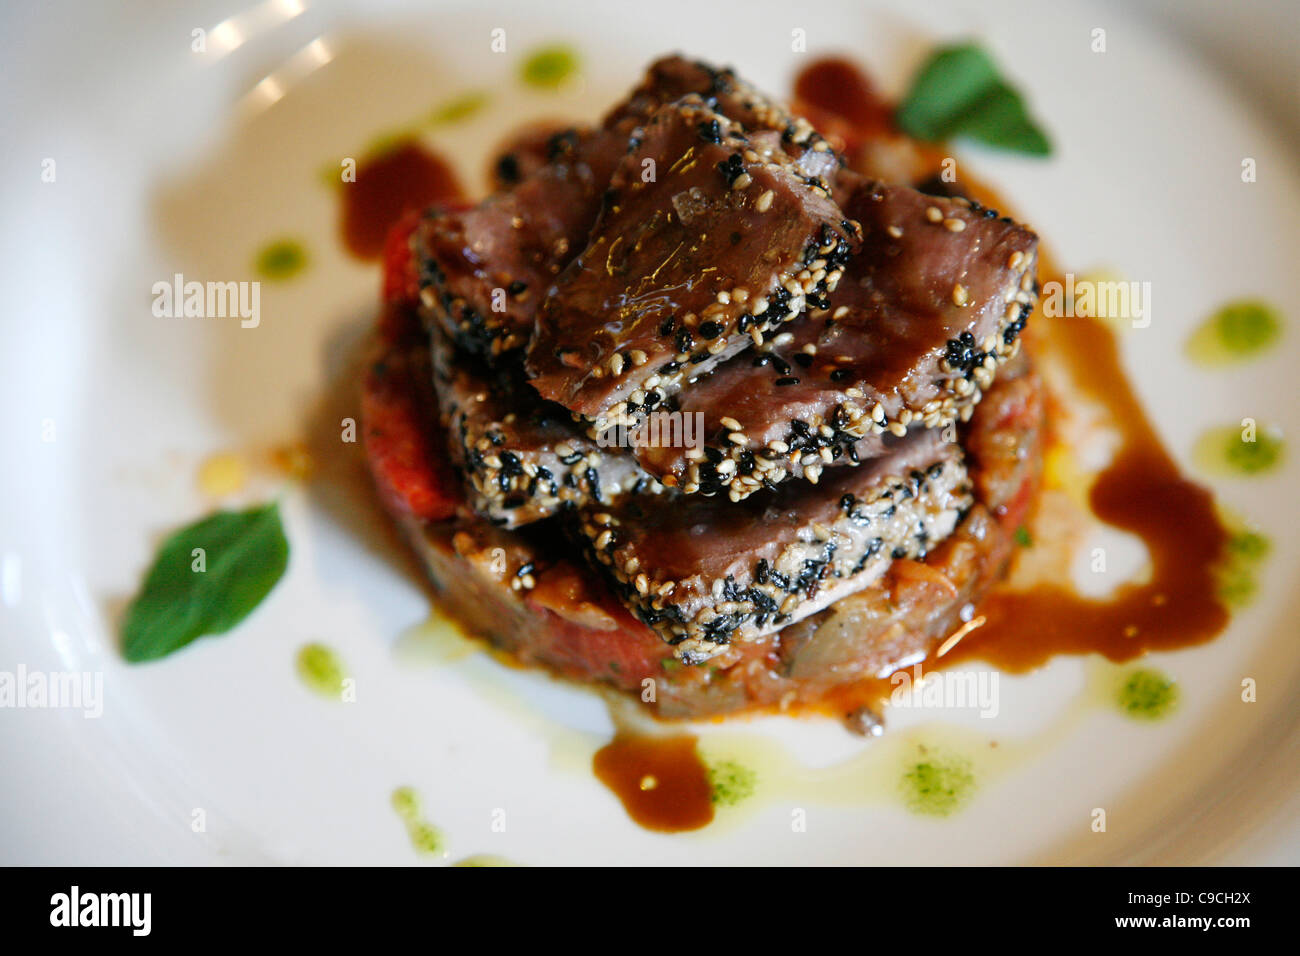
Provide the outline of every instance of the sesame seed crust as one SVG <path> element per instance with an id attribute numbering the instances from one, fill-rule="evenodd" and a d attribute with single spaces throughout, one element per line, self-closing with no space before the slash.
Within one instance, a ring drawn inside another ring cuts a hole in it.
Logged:
<path id="1" fill-rule="evenodd" d="M 973 500 L 959 447 L 944 442 L 932 431 L 911 435 L 889 453 L 858 469 L 843 469 L 815 489 L 790 485 L 737 505 L 680 497 L 668 507 L 630 499 L 613 508 L 582 508 L 577 515 L 578 528 L 593 558 L 605 567 L 623 601 L 634 614 L 671 644 L 682 663 L 697 664 L 723 651 L 731 642 L 753 640 L 774 632 L 877 580 L 895 558 L 922 559 L 930 545 L 946 537 Z"/>
<path id="2" fill-rule="evenodd" d="M 863 250 L 847 263 L 843 280 L 819 318 L 808 313 L 753 350 L 743 353 L 688 389 L 667 407 L 705 416 L 705 447 L 690 457 L 673 448 L 647 448 L 637 452 L 647 470 L 656 476 L 673 475 L 686 493 L 725 494 L 733 502 L 792 478 L 816 481 L 826 466 L 855 465 L 880 453 L 911 428 L 942 428 L 967 419 L 1003 364 L 1019 353 L 1019 335 L 1036 303 L 1036 236 L 1011 222 L 988 217 L 975 203 L 925 196 L 911 189 L 863 182 L 846 203 L 846 210 L 863 224 Z M 962 230 L 935 229 L 929 209 L 967 224 Z M 960 286 L 962 303 L 938 291 Z"/>
<path id="3" fill-rule="evenodd" d="M 617 448 L 604 449 L 589 440 L 562 409 L 545 402 L 529 389 L 517 369 L 501 368 L 493 370 L 457 350 L 447 337 L 436 331 L 431 338 L 435 388 L 451 459 L 462 474 L 471 507 L 498 526 L 512 528 L 538 521 L 579 505 L 615 502 L 628 495 L 657 495 L 665 488 L 639 467 L 634 457 Z"/>
<path id="4" fill-rule="evenodd" d="M 774 132 L 751 134 L 694 94 L 658 109 L 614 174 L 604 209 L 585 250 L 556 283 L 538 317 L 536 335 L 528 353 L 526 367 L 537 390 L 588 420 L 592 438 L 615 426 L 637 427 L 648 408 L 629 399 L 654 375 L 657 400 L 663 400 L 755 341 L 755 336 L 793 320 L 837 288 L 845 262 L 858 241 L 857 229 L 830 199 L 823 181 L 804 174 Z M 634 351 L 646 356 L 642 364 L 628 360 Z"/>

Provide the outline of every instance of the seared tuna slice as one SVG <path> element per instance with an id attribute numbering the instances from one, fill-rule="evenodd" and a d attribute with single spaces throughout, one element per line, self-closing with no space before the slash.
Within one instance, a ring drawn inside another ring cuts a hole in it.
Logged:
<path id="1" fill-rule="evenodd" d="M 726 493 L 735 500 L 796 475 L 816 481 L 825 465 L 855 463 L 880 453 L 884 434 L 903 435 L 909 427 L 943 428 L 968 417 L 1001 364 L 1018 350 L 1018 336 L 1035 302 L 1036 237 L 1031 232 L 964 199 L 929 197 L 907 187 L 863 184 L 846 203 L 846 213 L 862 225 L 864 241 L 827 305 L 763 341 L 756 353 L 744 353 L 685 390 L 673 405 L 686 415 L 703 414 L 705 443 L 698 448 L 646 447 L 639 452 L 647 470 L 686 492 Z"/>
<path id="2" fill-rule="evenodd" d="M 806 177 L 820 180 L 823 186 L 834 181 L 840 170 L 840 159 L 828 148 L 821 136 L 806 119 L 793 115 L 782 105 L 772 100 L 740 78 L 729 68 L 717 68 L 700 61 L 691 61 L 676 55 L 660 59 L 651 65 L 641 85 L 631 95 L 622 110 L 648 117 L 658 106 L 693 93 L 701 95 L 711 107 L 754 135 L 766 130 L 778 134 L 775 143 L 795 160 L 797 170 Z"/>
<path id="3" fill-rule="evenodd" d="M 628 149 L 630 136 L 664 103 L 693 92 L 715 97 L 720 111 L 751 129 L 774 130 L 793 152 L 803 154 L 799 168 L 808 177 L 830 178 L 839 162 L 804 121 L 794 118 L 728 72 L 671 56 L 654 64 L 641 84 L 627 99 L 612 109 L 599 128 L 568 128 L 546 133 L 536 129 L 509 147 L 494 166 L 494 180 L 507 190 L 466 211 L 446 210 L 431 214 L 413 240 L 424 268 L 422 300 L 426 321 L 440 325 L 463 349 L 492 357 L 521 347 L 531 337 L 536 308 L 556 275 L 585 245 L 614 166 Z"/>
<path id="4" fill-rule="evenodd" d="M 552 159 L 508 192 L 498 193 L 468 211 L 432 212 L 412 239 L 423 268 L 421 302 L 426 322 L 440 326 L 460 347 L 475 354 L 494 356 L 523 346 L 530 338 L 536 306 L 561 268 L 583 245 L 600 208 L 600 197 L 627 142 L 626 131 L 567 131 L 552 137 Z"/>
<path id="5" fill-rule="evenodd" d="M 683 663 L 697 663 L 713 656 L 734 640 L 750 640 L 779 630 L 876 581 L 895 558 L 919 558 L 950 533 L 972 500 L 960 448 L 933 431 L 921 431 L 891 445 L 887 452 L 856 469 L 841 469 L 815 487 L 799 483 L 751 497 L 739 504 L 718 503 L 702 497 L 677 497 L 670 502 L 632 498 L 614 508 L 585 507 L 578 524 L 595 558 L 607 567 L 630 610 L 670 642 Z"/>
<path id="6" fill-rule="evenodd" d="M 630 492 L 656 493 L 663 487 L 643 471 L 632 456 L 610 449 L 608 454 L 576 427 L 565 409 L 543 400 L 523 379 L 516 365 L 506 363 L 496 370 L 456 350 L 437 329 L 433 334 L 434 382 L 452 461 L 462 470 L 472 508 L 502 527 L 515 527 L 543 519 L 570 505 L 613 502 Z"/>
<path id="7" fill-rule="evenodd" d="M 738 126 L 692 94 L 657 111 L 614 174 L 604 208 L 586 248 L 560 277 L 539 313 L 536 334 L 528 352 L 527 369 L 537 390 L 590 421 L 596 434 L 616 425 L 632 425 L 685 382 L 747 347 L 753 338 L 801 314 L 806 304 L 823 305 L 857 241 L 857 226 L 847 220 L 822 186 L 798 173 L 787 154 L 769 142 L 752 141 Z"/>

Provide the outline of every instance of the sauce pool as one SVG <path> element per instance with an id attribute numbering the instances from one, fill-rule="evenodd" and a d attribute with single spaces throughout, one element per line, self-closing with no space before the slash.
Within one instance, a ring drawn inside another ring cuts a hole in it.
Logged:
<path id="1" fill-rule="evenodd" d="M 681 832 L 702 828 L 714 819 L 714 810 L 709 772 L 698 754 L 694 735 L 661 736 L 620 735 L 598 752 L 592 760 L 595 774 L 622 802 L 629 816 L 644 828 L 660 832 Z"/>
<path id="2" fill-rule="evenodd" d="M 341 183 L 343 201 L 342 232 L 345 247 L 354 257 L 373 260 L 381 255 L 388 232 L 405 213 L 436 202 L 461 198 L 462 191 L 458 180 L 450 165 L 437 155 L 414 141 L 407 141 L 379 154 L 358 165 L 355 182 Z"/>

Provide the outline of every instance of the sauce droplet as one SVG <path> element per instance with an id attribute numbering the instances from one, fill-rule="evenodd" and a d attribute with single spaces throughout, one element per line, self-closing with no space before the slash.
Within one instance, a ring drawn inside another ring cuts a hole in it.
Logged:
<path id="1" fill-rule="evenodd" d="M 1236 477 L 1258 475 L 1272 470 L 1280 464 L 1283 456 L 1283 441 L 1276 434 L 1259 426 L 1225 426 L 1206 430 L 1197 441 L 1194 451 L 1194 457 L 1198 465 L 1208 473 Z"/>
<path id="2" fill-rule="evenodd" d="M 235 453 L 219 453 L 208 458 L 200 465 L 197 481 L 200 489 L 204 494 L 213 497 L 223 497 L 235 494 L 243 488 L 247 479 L 247 470 L 243 459 Z"/>
<path id="3" fill-rule="evenodd" d="M 865 74 L 852 62 L 836 58 L 824 58 L 816 61 L 800 72 L 796 79 L 794 93 L 800 104 L 809 105 L 837 115 L 855 126 L 859 136 L 866 137 L 890 128 L 892 109 L 889 103 L 877 96 Z"/>
<path id="4" fill-rule="evenodd" d="M 660 832 L 680 832 L 698 829 L 710 823 L 714 816 L 713 791 L 708 770 L 699 757 L 694 735 L 659 737 L 619 735 L 593 757 L 593 769 L 597 777 L 619 797 L 630 817 L 642 827 Z M 655 784 L 649 787 L 644 785 L 648 778 Z"/>
<path id="5" fill-rule="evenodd" d="M 561 85 L 577 70 L 579 63 L 578 55 L 567 46 L 557 45 L 537 49 L 527 56 L 521 66 L 521 79 L 528 85 L 543 89 L 553 89 Z"/>
<path id="6" fill-rule="evenodd" d="M 1277 310 L 1264 302 L 1256 300 L 1242 300 L 1226 304 L 1196 329 L 1187 342 L 1188 356 L 1204 365 L 1221 365 L 1257 358 L 1276 342 L 1281 333 L 1281 322 Z"/>
<path id="7" fill-rule="evenodd" d="M 487 105 L 489 101 L 488 95 L 481 91 L 472 91 L 450 100 L 436 107 L 429 116 L 430 125 L 438 126 L 463 121 L 482 111 Z"/>
<path id="8" fill-rule="evenodd" d="M 437 854 L 441 852 L 443 841 L 441 832 L 421 817 L 419 797 L 413 788 L 404 785 L 394 790 L 390 799 L 393 807 L 406 826 L 409 838 L 414 849 L 420 854 Z"/>
<path id="9" fill-rule="evenodd" d="M 345 668 L 337 653 L 327 646 L 319 643 L 312 643 L 304 646 L 299 650 L 296 661 L 298 675 L 310 689 L 321 696 L 341 700 L 345 676 Z"/>
<path id="10" fill-rule="evenodd" d="M 1164 674 L 1154 669 L 1138 669 L 1129 674 L 1122 684 L 1117 697 L 1118 706 L 1129 717 L 1144 720 L 1155 720 L 1164 717 L 1174 709 L 1178 700 L 1178 691 L 1176 683 Z"/>
<path id="11" fill-rule="evenodd" d="M 960 756 L 938 752 L 922 746 L 915 757 L 905 768 L 901 782 L 904 804 L 911 812 L 933 816 L 948 816 L 960 809 L 969 801 L 975 789 L 975 778 L 969 761 Z"/>
<path id="12" fill-rule="evenodd" d="M 279 239 L 269 243 L 260 249 L 255 260 L 255 270 L 257 275 L 269 281 L 283 281 L 291 278 L 305 269 L 308 263 L 308 257 L 304 245 L 293 239 Z"/>
<path id="13" fill-rule="evenodd" d="M 393 146 L 364 162 L 356 169 L 356 181 L 340 185 L 343 200 L 342 231 L 346 248 L 354 257 L 372 260 L 381 254 L 389 230 L 407 212 L 440 201 L 461 197 L 461 188 L 451 167 L 439 157 L 414 141 L 406 141 Z"/>
<path id="14" fill-rule="evenodd" d="M 715 805 L 723 807 L 733 806 L 752 796 L 757 782 L 757 776 L 754 771 L 732 760 L 721 760 L 708 764 L 708 771 L 712 800 Z"/>
<path id="15" fill-rule="evenodd" d="M 516 864 L 504 858 L 489 854 L 476 854 L 455 862 L 451 866 L 460 867 L 514 867 Z"/>
<path id="16" fill-rule="evenodd" d="M 1219 570 L 1219 585 L 1218 592 L 1222 600 L 1234 608 L 1242 607 L 1252 600 L 1258 589 L 1258 578 L 1261 565 L 1271 550 L 1271 541 L 1260 533 L 1250 530 L 1242 530 L 1233 534 L 1228 543 L 1227 554 Z"/>

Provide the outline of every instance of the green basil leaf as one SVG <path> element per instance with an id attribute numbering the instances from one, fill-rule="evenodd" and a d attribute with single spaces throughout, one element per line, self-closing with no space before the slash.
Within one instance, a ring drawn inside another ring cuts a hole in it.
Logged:
<path id="1" fill-rule="evenodd" d="M 917 138 L 929 141 L 939 141 L 965 136 L 998 148 L 1041 156 L 1051 154 L 1049 139 L 1030 116 L 1021 95 L 1002 79 L 992 59 L 977 45 L 966 44 L 941 49 L 935 52 L 919 71 L 908 94 L 895 113 L 896 122 L 903 131 Z"/>
<path id="2" fill-rule="evenodd" d="M 123 654 L 128 661 L 139 662 L 162 658 L 204 635 L 225 633 L 243 620 L 267 595 L 283 575 L 288 563 L 288 545 L 281 522 L 277 503 L 238 512 L 219 512 L 175 533 L 165 541 L 138 594 L 127 611 L 123 631 Z"/>

